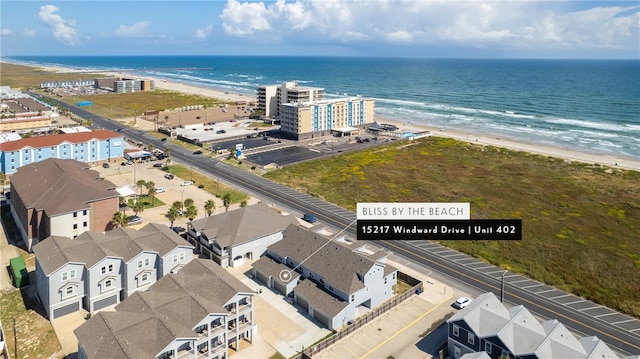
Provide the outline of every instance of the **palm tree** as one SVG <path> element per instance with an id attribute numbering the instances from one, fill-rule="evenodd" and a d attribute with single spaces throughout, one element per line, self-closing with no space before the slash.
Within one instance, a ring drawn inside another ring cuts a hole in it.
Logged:
<path id="1" fill-rule="evenodd" d="M 112 217 L 111 222 L 116 228 L 119 227 L 123 227 L 127 225 L 129 221 L 129 220 L 128 216 L 124 213 L 119 211 L 114 213 Z"/>
<path id="2" fill-rule="evenodd" d="M 174 209 L 179 210 L 183 208 L 183 202 L 179 201 L 174 201 L 171 206 L 171 208 L 176 208 Z"/>
<path id="3" fill-rule="evenodd" d="M 190 198 L 186 198 L 188 199 L 185 199 L 183 204 L 185 208 L 186 207 L 189 207 L 194 205 L 194 200 Z"/>
<path id="4" fill-rule="evenodd" d="M 146 181 L 141 179 L 136 182 L 136 186 L 139 188 L 140 192 L 141 195 L 142 193 L 142 188 L 146 186 Z"/>
<path id="5" fill-rule="evenodd" d="M 230 193 L 225 193 L 222 198 L 224 207 L 225 207 L 225 211 L 227 212 L 230 205 L 232 201 L 232 199 Z"/>
<path id="6" fill-rule="evenodd" d="M 211 216 L 211 215 L 215 209 L 215 202 L 211 199 L 210 199 L 206 201 L 204 205 L 205 213 L 206 211 L 207 216 Z"/>
<path id="7" fill-rule="evenodd" d="M 139 200 L 138 200 L 134 202 L 132 209 L 133 210 L 135 215 L 138 215 L 138 213 L 143 212 L 145 208 L 143 201 Z"/>
<path id="8" fill-rule="evenodd" d="M 191 221 L 193 221 L 194 218 L 196 218 L 198 212 L 197 208 L 193 205 L 191 205 L 186 208 L 186 214 L 187 218 Z"/>
<path id="9" fill-rule="evenodd" d="M 166 161 L 166 165 L 168 168 L 168 166 L 170 162 L 170 157 L 171 149 L 169 148 L 165 148 L 165 152 L 164 150 Z"/>
<path id="10" fill-rule="evenodd" d="M 154 147 L 153 144 L 149 143 L 147 146 L 147 151 L 152 152 L 153 152 Z"/>
<path id="11" fill-rule="evenodd" d="M 154 203 L 155 193 L 156 189 L 155 184 L 153 181 L 150 181 L 146 182 L 145 186 L 147 189 L 147 193 L 148 195 L 151 199 L 151 205 L 152 207 Z"/>
<path id="12" fill-rule="evenodd" d="M 171 223 L 170 227 L 173 227 L 174 222 L 179 216 L 178 210 L 177 208 L 172 206 L 168 211 L 165 216 L 169 219 Z"/>

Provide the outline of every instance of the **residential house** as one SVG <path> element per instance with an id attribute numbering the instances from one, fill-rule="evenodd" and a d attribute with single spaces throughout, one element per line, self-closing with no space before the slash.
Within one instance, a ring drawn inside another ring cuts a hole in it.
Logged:
<path id="1" fill-rule="evenodd" d="M 449 356 L 455 359 L 480 358 L 511 358 L 532 359 L 555 358 L 590 359 L 603 358 L 620 359 L 602 340 L 595 337 L 576 338 L 562 323 L 554 319 L 540 322 L 522 305 L 510 308 L 506 308 L 493 293 L 483 293 L 466 307 L 447 320 L 448 330 L 448 350 Z M 483 351 L 486 354 L 475 354 Z"/>
<path id="2" fill-rule="evenodd" d="M 88 164 L 94 165 L 123 157 L 124 139 L 122 134 L 106 130 L 98 130 L 90 132 L 82 132 L 31 137 L 4 143 L 0 149 L 0 171 L 10 175 L 15 173 L 20 168 L 27 165 L 37 163 L 51 158 L 66 159 L 71 159 Z"/>
<path id="3" fill-rule="evenodd" d="M 212 261 L 204 259 L 194 259 L 177 274 L 170 274 L 160 279 L 145 292 L 136 292 L 115 307 L 115 312 L 99 312 L 75 330 L 78 341 L 78 355 L 79 359 L 126 358 L 152 358 L 157 359 L 180 358 L 227 358 L 241 349 L 241 343 L 251 343 L 257 329 L 254 323 L 253 291 Z"/>
<path id="4" fill-rule="evenodd" d="M 395 285 L 397 281 L 397 269 L 386 263 L 386 253 L 382 251 L 369 256 L 359 254 L 347 246 L 312 231 L 299 226 L 290 225 L 284 232 L 283 240 L 269 246 L 265 255 L 253 264 L 252 272 L 254 277 L 286 296 L 292 296 L 295 302 L 326 327 L 333 330 L 349 322 L 365 312 L 367 308 L 372 309 L 393 297 Z"/>
<path id="5" fill-rule="evenodd" d="M 119 210 L 118 193 L 115 186 L 112 182 L 102 179 L 97 171 L 89 169 L 86 164 L 70 159 L 51 159 L 46 160 L 21 167 L 11 178 L 11 213 L 21 233 L 22 238 L 29 250 L 36 243 L 50 236 L 75 237 L 86 231 L 104 231 L 112 228 L 111 220 L 114 213 Z"/>
<path id="6" fill-rule="evenodd" d="M 212 259 L 224 268 L 229 267 L 235 267 L 243 264 L 245 260 L 257 259 L 265 252 L 268 246 L 282 239 L 282 231 L 291 224 L 299 224 L 298 220 L 292 215 L 283 215 L 264 203 L 259 203 L 254 205 L 195 220 L 188 223 L 187 239 L 195 246 L 197 250 L 205 256 Z"/>
<path id="7" fill-rule="evenodd" d="M 37 293 L 50 319 L 55 319 L 83 308 L 92 313 L 120 302 L 137 291 L 146 290 L 161 278 L 171 273 L 176 273 L 193 259 L 193 247 L 168 227 L 162 224 L 150 223 L 138 231 L 128 228 L 120 228 L 103 233 L 85 232 L 75 238 L 56 236 L 52 236 L 34 246 L 36 266 Z"/>

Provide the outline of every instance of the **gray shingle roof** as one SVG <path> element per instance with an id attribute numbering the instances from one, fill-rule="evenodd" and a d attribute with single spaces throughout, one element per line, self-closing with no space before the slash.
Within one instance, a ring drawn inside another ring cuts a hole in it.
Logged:
<path id="1" fill-rule="evenodd" d="M 350 304 L 349 303 L 331 295 L 320 288 L 312 280 L 305 279 L 298 284 L 295 289 L 296 295 L 301 295 L 306 298 L 310 305 L 331 318 L 334 317 Z"/>
<path id="2" fill-rule="evenodd" d="M 570 358 L 574 359 L 593 358 L 619 358 L 603 341 L 595 337 L 590 337 L 578 339 L 565 328 L 563 324 L 556 320 L 549 320 L 542 323 L 537 321 L 524 306 L 517 306 L 507 310 L 492 292 L 482 294 L 466 307 L 447 320 L 447 324 L 463 321 L 470 327 L 473 332 L 481 338 L 498 337 L 511 353 L 517 356 L 536 356 L 542 358 Z"/>
<path id="3" fill-rule="evenodd" d="M 288 281 L 297 281 L 300 276 L 299 272 L 291 272 L 290 268 L 283 264 L 278 262 L 271 258 L 267 256 L 263 256 L 252 264 L 252 267 L 258 270 L 263 273 L 271 276 L 280 281 L 279 274 L 284 270 L 290 271 L 292 276 Z"/>
<path id="4" fill-rule="evenodd" d="M 56 159 L 53 158 L 20 167 L 12 177 L 12 188 L 20 197 L 26 208 L 33 208 L 38 211 L 43 210 L 50 217 L 57 215 L 85 209 L 89 209 L 91 202 L 104 199 L 118 197 L 116 187 L 112 182 L 100 179 L 98 171 L 88 169 L 88 165 L 71 159 Z"/>
<path id="5" fill-rule="evenodd" d="M 33 246 L 33 250 L 45 274 L 48 275 L 69 262 L 82 263 L 89 268 L 108 256 L 122 258 L 126 263 L 142 251 L 156 252 L 162 257 L 178 246 L 193 247 L 168 227 L 162 224 L 150 223 L 138 231 L 130 229 L 119 229 L 103 233 L 97 232 L 85 232 L 73 239 L 68 237 L 52 236 Z"/>
<path id="6" fill-rule="evenodd" d="M 265 203 L 259 203 L 254 205 L 241 208 L 231 211 L 208 217 L 192 221 L 191 225 L 195 230 L 200 232 L 205 235 L 208 239 L 214 241 L 221 248 L 228 247 L 232 247 L 281 231 L 291 224 L 299 224 L 294 215 L 283 215 L 275 211 Z"/>
<path id="7" fill-rule="evenodd" d="M 274 252 L 283 257 L 288 257 L 299 263 L 304 261 L 303 265 L 323 277 L 325 281 L 346 294 L 350 294 L 365 287 L 362 279 L 375 265 L 386 266 L 355 253 L 350 249 L 321 235 L 298 226 L 290 226 L 284 231 L 284 239 L 270 246 L 269 250 Z"/>

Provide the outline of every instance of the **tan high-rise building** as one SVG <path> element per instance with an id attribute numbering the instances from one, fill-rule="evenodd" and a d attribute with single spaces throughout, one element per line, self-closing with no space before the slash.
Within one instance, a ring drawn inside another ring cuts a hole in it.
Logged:
<path id="1" fill-rule="evenodd" d="M 301 102 L 293 102 L 282 105 L 280 118 L 281 131 L 290 136 L 299 139 L 304 139 L 334 135 L 349 135 L 361 129 L 366 125 L 374 122 L 374 115 L 375 99 L 361 97 L 328 100 Z"/>
<path id="2" fill-rule="evenodd" d="M 266 117 L 279 117 L 281 114 L 281 109 L 282 105 L 292 102 L 299 102 L 318 101 L 323 99 L 324 95 L 324 89 L 316 87 L 299 86 L 295 80 L 291 82 L 285 82 L 279 85 L 263 85 L 258 87 L 257 91 L 258 105 L 258 109 L 264 111 Z"/>

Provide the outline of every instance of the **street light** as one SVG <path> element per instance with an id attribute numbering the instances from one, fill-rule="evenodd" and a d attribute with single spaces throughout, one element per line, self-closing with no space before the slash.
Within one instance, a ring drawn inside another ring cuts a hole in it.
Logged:
<path id="1" fill-rule="evenodd" d="M 502 273 L 501 278 L 501 287 L 500 300 L 502 304 L 504 297 L 504 278 L 505 274 L 509 271 L 506 270 Z"/>

